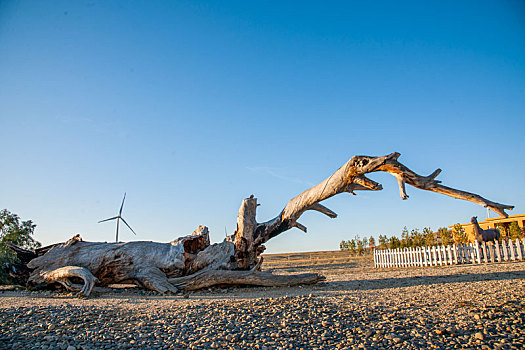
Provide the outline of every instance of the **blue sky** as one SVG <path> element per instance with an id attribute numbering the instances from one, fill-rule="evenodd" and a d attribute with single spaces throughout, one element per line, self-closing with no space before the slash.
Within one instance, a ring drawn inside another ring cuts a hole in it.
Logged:
<path id="1" fill-rule="evenodd" d="M 4 154 L 0 174 L 0 206 L 37 223 L 36 238 L 45 244 L 66 240 L 77 232 L 90 241 L 114 240 L 114 224 L 96 222 L 116 214 L 124 192 L 128 192 L 123 215 L 139 235 L 122 229 L 120 239 L 167 241 L 192 232 L 200 223 L 210 227 L 212 241 L 219 241 L 234 230 L 240 200 L 252 194 L 259 198 L 259 222 L 276 216 L 290 198 L 324 179 L 355 154 L 382 155 L 398 150 L 401 162 L 423 175 L 439 167 L 444 171 L 439 177 L 446 185 L 481 194 L 491 200 L 517 206 L 510 214 L 524 213 L 525 49 L 525 5 L 521 1 L 351 2 L 246 2 L 70 1 L 28 2 L 4 1 L 0 3 L 0 140 Z M 306 213 L 300 221 L 308 227 L 307 235 L 295 228 L 268 242 L 268 252 L 338 249 L 339 241 L 358 235 L 399 234 L 403 228 L 439 227 L 468 221 L 471 216 L 487 217 L 484 207 L 409 187 L 410 200 L 400 200 L 395 180 L 387 174 L 375 174 L 370 177 L 383 184 L 384 191 L 337 196 L 324 203 L 340 215 L 335 220 L 316 213 Z"/>

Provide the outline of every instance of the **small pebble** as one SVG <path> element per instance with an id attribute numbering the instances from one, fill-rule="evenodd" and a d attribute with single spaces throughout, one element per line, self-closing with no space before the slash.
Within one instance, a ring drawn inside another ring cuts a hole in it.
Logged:
<path id="1" fill-rule="evenodd" d="M 484 334 L 480 332 L 476 332 L 478 333 L 475 333 L 474 338 L 480 340 L 484 340 L 485 338 Z"/>

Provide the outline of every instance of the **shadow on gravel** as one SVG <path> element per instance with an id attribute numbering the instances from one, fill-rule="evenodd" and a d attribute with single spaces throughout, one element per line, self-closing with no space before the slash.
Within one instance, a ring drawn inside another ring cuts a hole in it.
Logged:
<path id="1" fill-rule="evenodd" d="M 395 278 L 374 279 L 345 281 L 337 281 L 324 283 L 324 285 L 339 290 L 371 290 L 408 287 L 415 286 L 438 284 L 456 283 L 505 280 L 520 279 L 525 279 L 525 270 L 520 271 L 497 272 L 487 273 L 480 273 L 460 274 L 446 275 L 424 276 L 418 276 Z"/>

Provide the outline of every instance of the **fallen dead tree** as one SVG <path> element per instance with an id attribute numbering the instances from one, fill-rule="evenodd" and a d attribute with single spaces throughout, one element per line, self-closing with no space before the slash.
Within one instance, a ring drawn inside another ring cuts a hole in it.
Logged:
<path id="1" fill-rule="evenodd" d="M 260 270 L 265 242 L 294 227 L 306 232 L 306 227 L 297 221 L 305 211 L 314 210 L 335 219 L 337 214 L 319 203 L 339 193 L 352 193 L 361 190 L 377 191 L 382 189 L 381 185 L 365 176 L 366 174 L 381 171 L 392 174 L 398 181 L 401 199 L 407 199 L 405 184 L 424 190 L 441 193 L 451 197 L 470 201 L 489 208 L 503 216 L 507 216 L 505 209 L 511 210 L 513 206 L 492 202 L 478 195 L 444 186 L 436 178 L 440 169 L 427 176 L 418 175 L 398 161 L 400 153 L 394 153 L 384 156 L 355 156 L 324 181 L 291 199 L 277 216 L 269 221 L 258 223 L 256 219 L 257 200 L 253 195 L 243 200 L 238 213 L 236 231 L 220 243 L 210 245 L 208 229 L 201 225 L 192 234 L 169 243 L 143 242 L 112 243 L 84 242 L 77 236 L 64 243 L 55 245 L 41 251 L 26 265 L 32 270 L 28 283 L 35 285 L 46 283 L 61 283 L 66 289 L 78 291 L 87 297 L 95 284 L 109 284 L 133 279 L 146 288 L 163 293 L 197 289 L 217 285 L 241 285 L 280 286 L 315 283 L 325 278 L 317 274 L 287 275 L 276 275 Z M 77 279 L 83 280 L 83 286 L 74 285 L 71 281 Z"/>

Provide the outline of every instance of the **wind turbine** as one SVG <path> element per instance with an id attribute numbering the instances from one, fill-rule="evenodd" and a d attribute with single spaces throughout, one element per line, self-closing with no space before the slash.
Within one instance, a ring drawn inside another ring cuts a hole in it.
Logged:
<path id="1" fill-rule="evenodd" d="M 135 231 L 134 231 L 121 215 L 122 215 L 123 207 L 126 196 L 126 193 L 124 193 L 124 195 L 122 203 L 120 208 L 119 213 L 117 216 L 99 221 L 98 223 L 102 223 L 103 222 L 112 220 L 116 219 L 117 223 L 116 228 L 116 242 L 118 242 L 119 224 L 119 220 L 122 220 L 127 227 L 136 235 Z"/>

